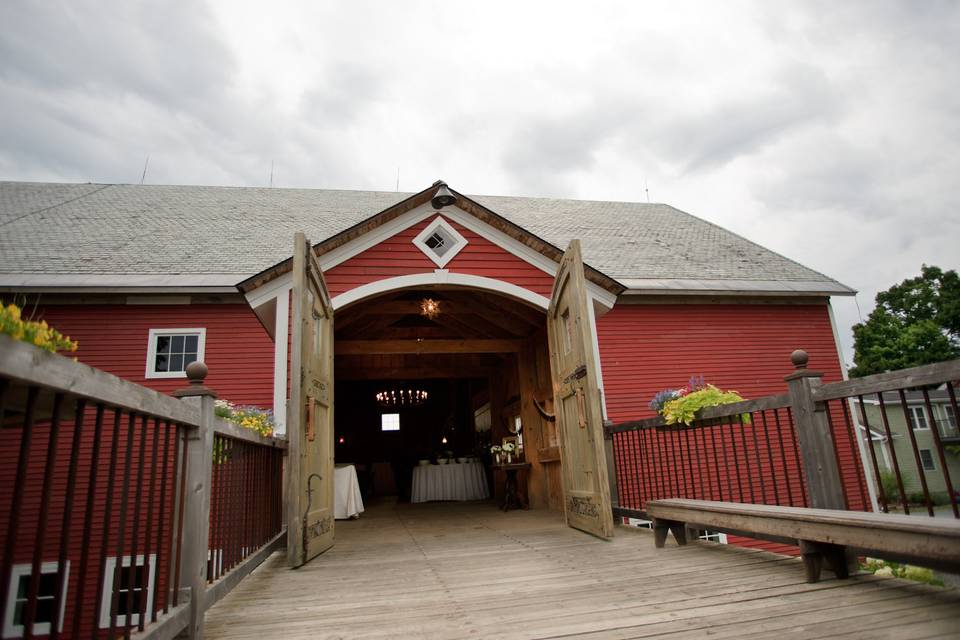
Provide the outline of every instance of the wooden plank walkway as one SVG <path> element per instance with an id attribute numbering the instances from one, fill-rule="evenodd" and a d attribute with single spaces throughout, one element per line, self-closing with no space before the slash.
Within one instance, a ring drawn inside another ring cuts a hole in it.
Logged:
<path id="1" fill-rule="evenodd" d="M 678 549 L 670 539 L 666 549 L 654 550 L 652 533 L 618 526 L 615 540 L 607 543 L 565 527 L 557 513 L 538 511 L 500 513 L 491 503 L 396 505 L 387 503 L 369 508 L 360 520 L 337 522 L 337 546 L 299 570 L 289 571 L 278 553 L 207 613 L 207 638 L 269 639 L 400 638 L 712 638 L 909 638 L 960 637 L 960 592 L 892 579 L 861 575 L 842 582 L 829 577 L 817 584 L 806 584 L 801 564 L 795 559 L 715 544 L 698 544 Z"/>

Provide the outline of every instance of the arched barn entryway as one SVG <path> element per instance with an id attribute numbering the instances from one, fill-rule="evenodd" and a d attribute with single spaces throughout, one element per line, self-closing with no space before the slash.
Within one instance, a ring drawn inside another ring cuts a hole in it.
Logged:
<path id="1" fill-rule="evenodd" d="M 344 304 L 341 298 L 335 316 L 335 461 L 356 465 L 364 495 L 374 503 L 381 498 L 410 501 L 415 467 L 448 458 L 479 461 L 494 498 L 502 499 L 505 478 L 491 469 L 490 446 L 515 437 L 523 449 L 522 458 L 531 465 L 520 484 L 521 498 L 533 508 L 563 509 L 556 426 L 537 410 L 552 405 L 545 311 L 535 299 L 522 300 L 491 289 L 433 284 L 387 290 Z M 412 404 L 406 399 L 409 394 L 426 398 Z"/>

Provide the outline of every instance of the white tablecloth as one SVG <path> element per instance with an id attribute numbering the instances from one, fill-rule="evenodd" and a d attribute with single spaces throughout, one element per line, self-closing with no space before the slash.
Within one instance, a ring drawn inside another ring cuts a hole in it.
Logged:
<path id="1" fill-rule="evenodd" d="M 334 514 L 336 519 L 347 519 L 358 515 L 364 511 L 356 470 L 353 465 L 344 465 L 335 467 L 334 490 L 335 488 Z"/>
<path id="2" fill-rule="evenodd" d="M 456 501 L 479 500 L 490 496 L 482 463 L 476 462 L 471 463 L 454 463 L 442 465 L 424 465 L 415 467 L 413 471 L 411 502 L 415 503 L 441 500 Z"/>

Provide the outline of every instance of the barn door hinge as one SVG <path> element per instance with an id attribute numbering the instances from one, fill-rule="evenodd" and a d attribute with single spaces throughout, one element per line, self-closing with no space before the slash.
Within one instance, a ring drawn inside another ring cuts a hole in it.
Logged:
<path id="1" fill-rule="evenodd" d="M 563 380 L 564 384 L 568 384 L 581 379 L 587 376 L 587 368 L 585 364 L 581 364 L 569 375 Z"/>
<path id="2" fill-rule="evenodd" d="M 603 435 L 605 440 L 612 440 L 614 432 L 613 429 L 614 423 L 609 420 L 603 420 Z"/>

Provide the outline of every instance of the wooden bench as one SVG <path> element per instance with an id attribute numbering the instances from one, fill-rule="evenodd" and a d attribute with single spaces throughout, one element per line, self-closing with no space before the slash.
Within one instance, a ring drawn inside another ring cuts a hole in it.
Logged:
<path id="1" fill-rule="evenodd" d="M 936 518 L 834 510 L 776 506 L 682 499 L 651 500 L 647 505 L 647 514 L 652 518 L 657 549 L 664 546 L 668 531 L 672 531 L 679 546 L 686 544 L 686 529 L 706 529 L 800 546 L 808 582 L 818 582 L 824 562 L 840 579 L 848 576 L 848 558 L 863 555 L 914 564 L 960 574 L 960 521 L 948 517 Z"/>

